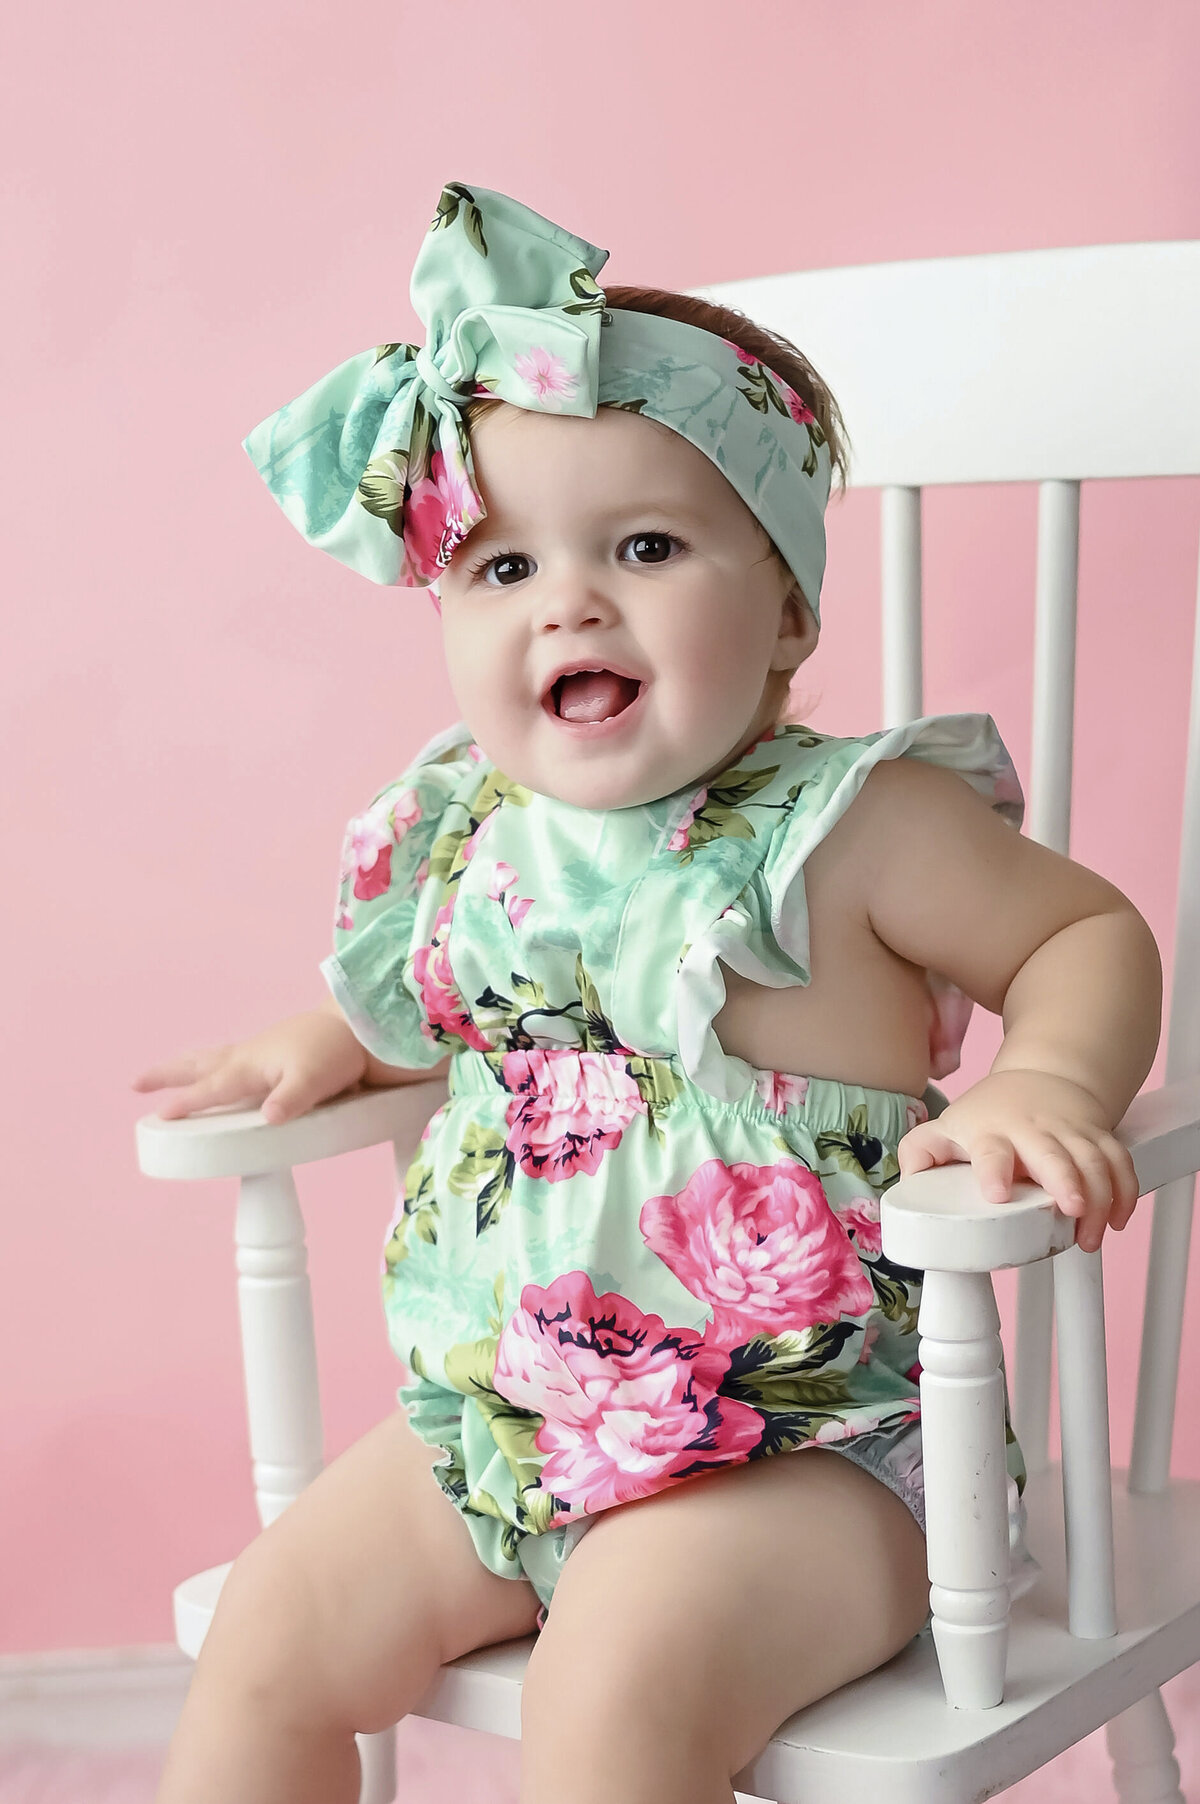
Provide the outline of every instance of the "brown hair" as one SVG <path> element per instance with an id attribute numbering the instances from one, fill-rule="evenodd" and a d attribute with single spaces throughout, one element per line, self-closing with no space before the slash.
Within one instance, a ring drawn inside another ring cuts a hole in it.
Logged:
<path id="1" fill-rule="evenodd" d="M 802 352 L 785 337 L 759 324 L 739 310 L 684 293 L 651 287 L 614 286 L 605 288 L 605 305 L 611 309 L 645 313 L 676 320 L 715 334 L 735 344 L 795 390 L 814 415 L 827 441 L 831 462 L 831 475 L 836 488 L 846 488 L 848 437 L 835 396 Z M 475 398 L 463 408 L 468 430 L 493 402 Z M 788 673 L 772 673 L 782 686 L 779 717 L 783 720 L 788 701 Z"/>

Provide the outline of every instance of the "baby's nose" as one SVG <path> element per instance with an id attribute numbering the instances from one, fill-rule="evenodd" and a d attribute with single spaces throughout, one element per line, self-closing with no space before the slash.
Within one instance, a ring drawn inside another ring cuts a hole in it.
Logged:
<path id="1" fill-rule="evenodd" d="M 539 604 L 537 623 L 543 632 L 563 628 L 573 630 L 610 623 L 616 616 L 615 602 L 593 581 L 581 578 L 560 580 Z"/>

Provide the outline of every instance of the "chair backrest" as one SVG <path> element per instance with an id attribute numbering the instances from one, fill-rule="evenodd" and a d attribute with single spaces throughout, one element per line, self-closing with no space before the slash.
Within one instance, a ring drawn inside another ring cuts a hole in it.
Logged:
<path id="1" fill-rule="evenodd" d="M 884 724 L 897 724 L 922 714 L 921 490 L 938 484 L 1037 482 L 1040 487 L 1030 832 L 1063 853 L 1069 846 L 1080 483 L 1089 479 L 1200 475 L 1200 242 L 1164 242 L 1011 253 L 796 272 L 726 283 L 694 292 L 743 310 L 798 343 L 835 392 L 852 432 L 851 486 L 881 488 Z M 1168 1480 L 1194 1181 L 1185 1179 L 1156 1195 L 1130 1481 L 1136 1490 L 1161 1490 Z M 1200 610 L 1198 605 L 1167 1055 L 1167 1082 L 1200 1072 Z M 1046 1463 L 1049 1413 L 1051 1291 L 1047 1261 L 1021 1272 L 1014 1416 L 1031 1471 Z"/>

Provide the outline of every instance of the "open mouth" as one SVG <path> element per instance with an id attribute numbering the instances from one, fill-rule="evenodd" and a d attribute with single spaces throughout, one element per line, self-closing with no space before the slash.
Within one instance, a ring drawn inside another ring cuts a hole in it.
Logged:
<path id="1" fill-rule="evenodd" d="M 637 698 L 643 686 L 639 680 L 602 667 L 569 672 L 558 678 L 548 692 L 543 705 L 558 718 L 572 723 L 595 724 L 615 717 L 624 712 Z"/>

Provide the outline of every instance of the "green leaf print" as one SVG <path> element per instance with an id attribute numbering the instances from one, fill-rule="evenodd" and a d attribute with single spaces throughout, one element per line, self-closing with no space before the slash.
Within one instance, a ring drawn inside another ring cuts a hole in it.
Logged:
<path id="1" fill-rule="evenodd" d="M 761 1335 L 734 1351 L 722 1389 L 759 1409 L 819 1409 L 834 1415 L 836 1403 L 850 1401 L 843 1372 L 828 1369 L 861 1330 L 852 1322 L 836 1322 L 776 1336 Z"/>
<path id="2" fill-rule="evenodd" d="M 494 1395 L 493 1384 L 499 1336 L 495 1332 L 474 1341 L 455 1344 L 445 1353 L 443 1363 L 447 1383 L 466 1396 L 477 1397 L 482 1393 Z"/>
<path id="3" fill-rule="evenodd" d="M 790 724 L 784 727 L 781 737 L 785 738 L 794 746 L 799 749 L 811 749 L 823 743 L 825 736 L 820 733 L 797 724 Z"/>
<path id="4" fill-rule="evenodd" d="M 522 1524 L 529 1533 L 538 1534 L 546 1532 L 551 1526 L 551 1517 L 561 1504 L 553 1494 L 537 1485 L 531 1485 L 522 1492 L 518 1506 Z"/>
<path id="5" fill-rule="evenodd" d="M 377 346 L 375 352 L 375 363 L 379 362 L 394 355 L 398 351 L 402 351 L 406 354 L 399 360 L 402 364 L 415 360 L 415 348 L 409 344 L 398 342 Z"/>
<path id="6" fill-rule="evenodd" d="M 413 1164 L 405 1175 L 404 1210 L 397 1222 L 384 1250 L 385 1275 L 391 1273 L 408 1256 L 410 1233 L 429 1244 L 436 1244 L 439 1213 L 432 1168 L 422 1164 Z"/>
<path id="7" fill-rule="evenodd" d="M 873 1185 L 888 1181 L 898 1172 L 898 1163 L 893 1153 L 886 1153 L 882 1142 L 868 1131 L 867 1106 L 859 1104 L 851 1110 L 843 1132 L 820 1132 L 814 1138 L 819 1159 L 827 1165 L 831 1164 L 838 1170 L 864 1178 Z"/>
<path id="8" fill-rule="evenodd" d="M 902 1333 L 916 1333 L 919 1308 L 919 1295 L 914 1299 L 907 1284 L 889 1268 L 887 1261 L 881 1257 L 875 1261 L 863 1260 L 862 1264 L 870 1279 L 882 1314 L 899 1327 Z"/>
<path id="9" fill-rule="evenodd" d="M 435 417 L 418 396 L 413 401 L 413 419 L 409 439 L 409 465 L 406 488 L 412 490 L 430 475 L 430 456 L 433 448 L 436 423 Z"/>
<path id="10" fill-rule="evenodd" d="M 621 1044 L 601 1005 L 599 994 L 584 965 L 582 953 L 577 953 L 575 965 L 575 977 L 585 1016 L 583 1031 L 583 1050 L 611 1053 L 619 1050 Z"/>
<path id="11" fill-rule="evenodd" d="M 651 1139 L 660 1145 L 666 1143 L 657 1119 L 657 1113 L 669 1106 L 681 1089 L 681 1084 L 666 1060 L 631 1056 L 626 1063 L 626 1069 L 633 1080 L 646 1107 L 646 1123 Z"/>
<path id="12" fill-rule="evenodd" d="M 368 513 L 384 520 L 395 536 L 402 536 L 404 520 L 403 510 L 408 462 L 407 452 L 401 448 L 372 459 L 367 465 L 357 487 L 357 499 Z"/>
<path id="13" fill-rule="evenodd" d="M 482 215 L 470 192 L 462 184 L 452 183 L 442 190 L 435 215 L 430 225 L 430 231 L 447 228 L 458 218 L 461 208 L 465 235 L 473 247 L 481 256 L 487 257 L 488 251 L 482 228 Z"/>
<path id="14" fill-rule="evenodd" d="M 515 1161 L 501 1134 L 473 1120 L 467 1125 L 460 1144 L 460 1156 L 447 1178 L 450 1189 L 458 1195 L 475 1200 L 477 1238 L 493 1225 L 510 1196 Z"/>
<path id="15" fill-rule="evenodd" d="M 513 1474 L 518 1491 L 537 1486 L 545 1456 L 536 1448 L 535 1438 L 544 1423 L 544 1417 L 538 1413 L 521 1410 L 493 1391 L 475 1395 L 476 1405 L 485 1419 L 494 1442 Z"/>
<path id="16" fill-rule="evenodd" d="M 698 809 L 686 831 L 687 843 L 675 853 L 680 865 L 691 864 L 696 848 L 719 838 L 753 839 L 757 837 L 755 829 L 740 809 L 752 803 L 754 795 L 773 781 L 780 769 L 777 765 L 758 771 L 736 768 L 722 775 L 722 780 L 709 788 L 702 806 Z"/>
<path id="17" fill-rule="evenodd" d="M 562 311 L 566 314 L 580 314 L 604 311 L 604 294 L 589 271 L 584 267 L 580 267 L 571 273 L 569 279 L 572 290 L 579 298 L 576 302 L 563 304 Z"/>
<path id="18" fill-rule="evenodd" d="M 766 415 L 773 409 L 790 418 L 788 406 L 771 376 L 762 363 L 758 362 L 751 366 L 742 366 L 739 372 L 749 386 L 739 387 L 738 392 L 745 397 L 756 410 Z"/>
<path id="19" fill-rule="evenodd" d="M 851 1401 L 843 1374 L 836 1372 L 803 1372 L 770 1371 L 765 1375 L 739 1386 L 736 1394 L 758 1409 L 793 1410 L 799 1408 L 822 1409 L 833 1415 L 835 1405 Z"/>

